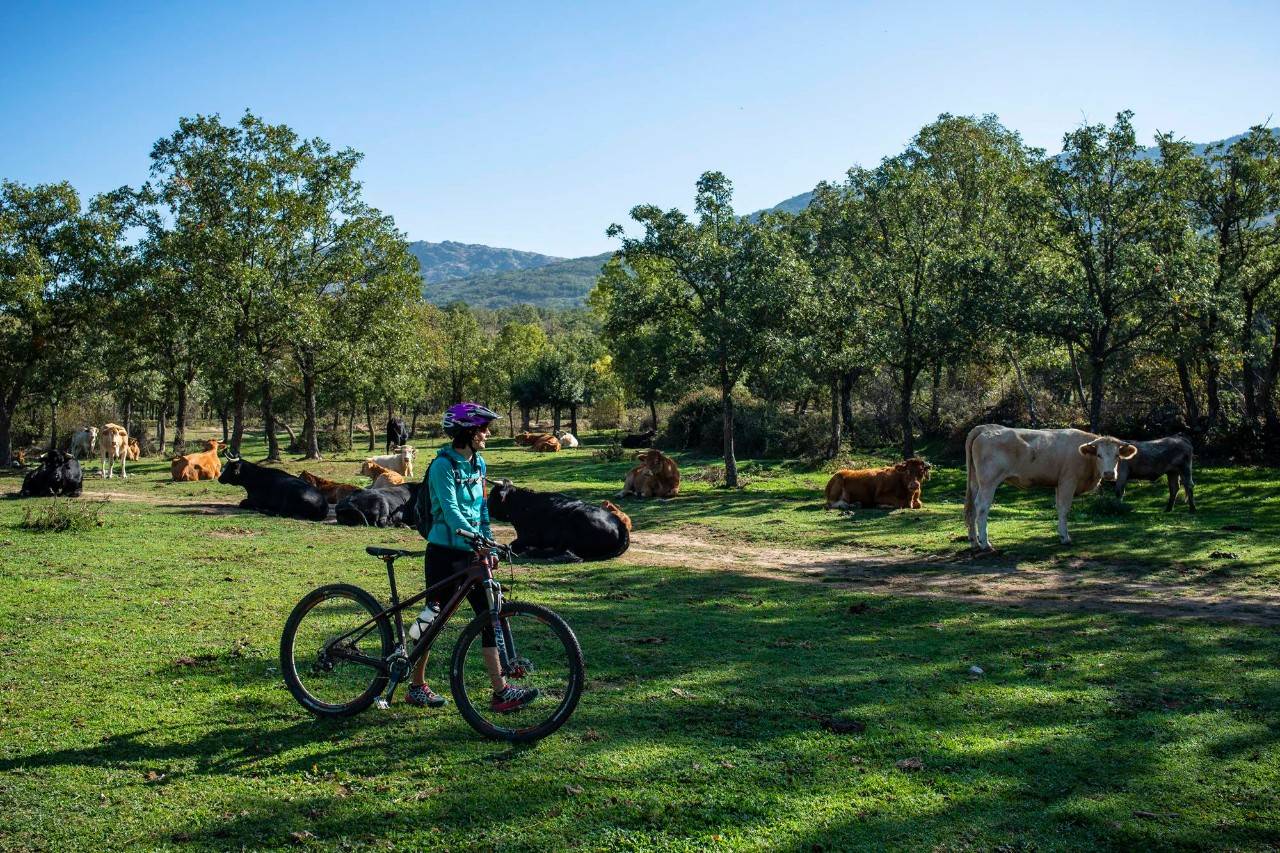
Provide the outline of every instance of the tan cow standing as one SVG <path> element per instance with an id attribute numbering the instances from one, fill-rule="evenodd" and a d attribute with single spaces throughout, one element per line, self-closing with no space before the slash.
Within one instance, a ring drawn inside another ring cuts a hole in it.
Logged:
<path id="1" fill-rule="evenodd" d="M 987 522 L 996 489 L 1005 481 L 1019 487 L 1055 487 L 1060 541 L 1065 545 L 1071 541 L 1067 528 L 1067 517 L 1074 497 L 1095 490 L 1102 480 L 1115 482 L 1119 460 L 1133 458 L 1138 449 L 1122 440 L 1073 429 L 1036 430 L 1010 428 L 993 424 L 975 426 L 966 437 L 967 488 L 965 498 L 965 516 L 969 540 L 974 550 L 993 550 L 987 535 Z"/>
<path id="2" fill-rule="evenodd" d="M 101 468 L 100 473 L 103 478 L 113 478 L 115 461 L 119 459 L 122 478 L 127 478 L 126 462 L 127 458 L 129 437 L 125 428 L 113 423 L 106 423 L 98 435 L 101 447 Z"/>

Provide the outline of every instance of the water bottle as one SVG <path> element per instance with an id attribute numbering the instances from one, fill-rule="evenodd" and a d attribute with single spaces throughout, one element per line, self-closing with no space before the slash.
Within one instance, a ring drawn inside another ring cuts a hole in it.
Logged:
<path id="1" fill-rule="evenodd" d="M 433 603 L 428 603 L 418 615 L 408 629 L 408 635 L 412 640 L 417 641 L 420 637 L 424 635 L 428 627 L 439 613 L 438 607 Z"/>

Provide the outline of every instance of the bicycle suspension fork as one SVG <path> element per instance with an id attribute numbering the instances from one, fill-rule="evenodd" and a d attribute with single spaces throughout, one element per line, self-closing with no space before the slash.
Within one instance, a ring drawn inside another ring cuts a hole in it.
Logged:
<path id="1" fill-rule="evenodd" d="M 504 629 L 501 617 L 503 605 L 502 589 L 500 583 L 490 575 L 482 583 L 488 604 L 492 628 L 499 657 L 501 671 L 504 676 L 511 676 L 516 668 L 517 656 L 513 636 Z"/>

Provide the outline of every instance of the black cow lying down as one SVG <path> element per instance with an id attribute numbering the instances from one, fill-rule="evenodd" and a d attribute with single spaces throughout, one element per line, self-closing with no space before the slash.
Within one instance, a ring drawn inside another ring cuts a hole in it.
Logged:
<path id="1" fill-rule="evenodd" d="M 641 448 L 646 448 L 650 446 L 657 434 L 656 429 L 652 428 L 644 432 L 636 434 L 630 434 L 621 439 L 620 445 L 624 448 L 632 449 Z"/>
<path id="2" fill-rule="evenodd" d="M 1149 441 L 1134 441 L 1128 442 L 1139 449 L 1132 458 L 1119 461 L 1114 489 L 1117 498 L 1123 498 L 1126 484 L 1131 479 L 1154 481 L 1163 475 L 1167 475 L 1169 494 L 1165 512 L 1170 511 L 1175 503 L 1178 491 L 1179 479 L 1186 494 L 1189 511 L 1195 513 L 1194 486 L 1192 473 L 1193 449 L 1191 442 L 1184 436 L 1176 435 Z"/>
<path id="3" fill-rule="evenodd" d="M 324 521 L 328 514 L 328 505 L 323 495 L 308 483 L 283 471 L 268 468 L 248 462 L 238 457 L 229 455 L 218 479 L 221 484 L 242 486 L 246 491 L 247 497 L 238 505 L 242 508 L 254 510 L 270 515 L 276 515 L 315 521 Z"/>
<path id="4" fill-rule="evenodd" d="M 77 459 L 71 454 L 58 450 L 51 450 L 42 457 L 40 465 L 25 475 L 19 497 L 41 497 L 58 496 L 79 497 L 82 492 L 82 469 Z"/>
<path id="5" fill-rule="evenodd" d="M 338 523 L 343 525 L 384 527 L 400 525 L 417 526 L 417 496 L 422 484 L 418 482 L 377 489 L 362 489 L 339 501 L 335 508 L 335 516 Z"/>
<path id="6" fill-rule="evenodd" d="M 491 489 L 488 500 L 491 519 L 513 523 L 517 538 L 510 543 L 515 553 L 534 558 L 573 562 L 611 559 L 624 553 L 629 546 L 629 529 L 620 512 L 616 514 L 601 506 L 593 505 L 560 493 L 540 493 L 514 486 L 510 480 L 502 480 Z"/>

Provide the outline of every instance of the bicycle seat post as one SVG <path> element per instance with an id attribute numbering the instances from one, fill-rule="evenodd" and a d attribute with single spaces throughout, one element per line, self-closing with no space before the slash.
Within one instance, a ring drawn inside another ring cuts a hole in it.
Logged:
<path id="1" fill-rule="evenodd" d="M 382 557 L 386 565 L 389 581 L 391 597 L 391 607 L 395 610 L 394 615 L 397 645 L 403 643 L 404 635 L 401 613 L 398 609 L 399 601 L 394 569 L 394 565 L 397 555 L 393 554 L 388 554 Z"/>

